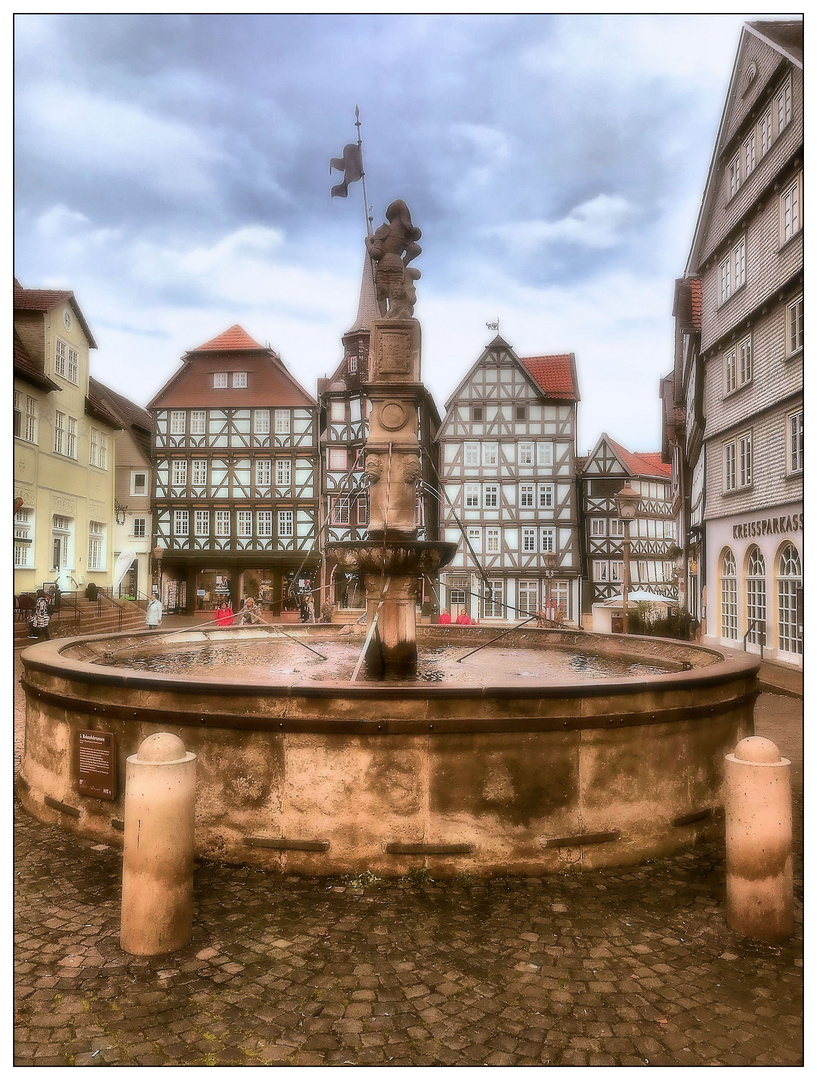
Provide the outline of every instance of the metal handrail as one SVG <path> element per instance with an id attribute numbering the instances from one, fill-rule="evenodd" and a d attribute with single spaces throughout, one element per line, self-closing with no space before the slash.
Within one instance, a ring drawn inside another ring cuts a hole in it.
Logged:
<path id="1" fill-rule="evenodd" d="M 765 643 L 766 633 L 766 620 L 749 620 L 749 625 L 743 637 L 743 650 L 747 652 L 747 641 L 749 636 L 757 626 L 762 628 L 759 642 L 758 642 L 761 660 L 763 657 L 763 651 Z"/>

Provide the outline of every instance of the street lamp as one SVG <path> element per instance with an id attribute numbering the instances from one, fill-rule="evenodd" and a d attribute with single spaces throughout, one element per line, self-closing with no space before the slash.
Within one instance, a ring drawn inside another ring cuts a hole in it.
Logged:
<path id="1" fill-rule="evenodd" d="M 166 549 L 160 545 L 157 545 L 153 550 L 153 555 L 157 565 L 158 585 L 159 597 L 162 598 L 162 562 Z"/>
<path id="2" fill-rule="evenodd" d="M 545 609 L 548 618 L 552 621 L 551 608 L 551 582 L 554 575 L 557 561 L 557 556 L 554 551 L 544 552 L 542 559 L 544 567 L 545 583 Z"/>
<path id="3" fill-rule="evenodd" d="M 640 503 L 640 495 L 628 483 L 615 495 L 618 516 L 624 523 L 623 558 L 624 568 L 622 593 L 623 599 L 622 617 L 623 633 L 628 634 L 628 596 L 630 581 L 630 523 L 636 516 Z"/>

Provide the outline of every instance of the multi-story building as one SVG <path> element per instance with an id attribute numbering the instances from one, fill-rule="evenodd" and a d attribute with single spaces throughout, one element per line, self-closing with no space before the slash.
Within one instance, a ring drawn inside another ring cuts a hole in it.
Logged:
<path id="1" fill-rule="evenodd" d="M 359 581 L 338 569 L 327 542 L 362 539 L 368 528 L 368 500 L 364 477 L 364 448 L 368 433 L 369 402 L 366 396 L 369 349 L 372 323 L 381 317 L 376 302 L 370 257 L 366 254 L 364 264 L 358 311 L 354 324 L 343 336 L 343 358 L 331 377 L 317 382 L 321 414 L 321 542 L 325 552 L 321 578 L 321 597 L 342 608 L 365 608 L 365 593 Z M 417 517 L 420 538 L 435 539 L 438 531 L 437 450 L 435 436 L 441 420 L 432 396 L 425 388 L 421 395 L 418 419 L 421 454 L 421 479 L 418 492 Z M 430 601 L 432 584 L 424 581 L 421 596 Z"/>
<path id="2" fill-rule="evenodd" d="M 441 574 L 441 602 L 454 618 L 464 608 L 472 618 L 513 620 L 538 611 L 548 598 L 556 603 L 565 622 L 577 622 L 580 617 L 580 563 L 577 489 L 575 467 L 576 415 L 579 393 L 574 354 L 520 358 L 498 334 L 467 374 L 446 404 L 446 414 L 439 433 L 441 488 L 441 537 L 459 544 L 454 560 Z M 556 555 L 552 578 L 548 578 L 546 555 Z"/>
<path id="3" fill-rule="evenodd" d="M 273 350 L 258 344 L 238 325 L 183 356 L 182 365 L 147 406 L 153 416 L 153 451 L 154 477 L 152 507 L 156 545 L 163 550 L 161 571 L 164 607 L 171 610 L 210 611 L 228 596 L 236 608 L 248 596 L 261 601 L 264 609 L 275 617 L 298 604 L 291 586 L 294 579 L 312 575 L 318 565 L 317 538 L 318 480 L 318 403 L 296 381 Z"/>
<path id="4" fill-rule="evenodd" d="M 580 477 L 584 559 L 583 584 L 583 614 L 589 617 L 593 603 L 601 603 L 621 593 L 624 579 L 624 523 L 618 515 L 615 495 L 628 484 L 642 497 L 636 515 L 630 524 L 630 588 L 677 599 L 673 550 L 676 544 L 676 529 L 670 493 L 671 467 L 663 462 L 661 452 L 635 453 L 627 450 L 603 432 L 594 449 L 583 461 Z"/>
<path id="5" fill-rule="evenodd" d="M 133 553 L 133 562 L 116 590 L 118 596 L 144 599 L 150 595 L 152 586 L 152 519 L 150 506 L 152 469 L 151 457 L 152 417 L 146 410 L 92 378 L 91 386 L 96 396 L 119 421 L 123 430 L 116 441 L 115 480 L 115 521 L 113 533 L 113 557 L 116 561 L 122 552 L 129 551 Z"/>
<path id="6" fill-rule="evenodd" d="M 99 397 L 90 374 L 89 352 L 97 346 L 72 291 L 27 289 L 14 280 L 14 491 L 15 497 L 14 546 L 14 593 L 31 592 L 54 581 L 63 592 L 80 589 L 91 583 L 107 588 L 113 567 L 112 534 L 114 519 L 114 442 L 121 425 Z"/>
<path id="7" fill-rule="evenodd" d="M 803 124 L 802 21 L 748 22 L 743 28 L 684 280 L 676 291 L 676 403 L 684 415 L 684 432 L 674 438 L 679 450 L 677 466 L 689 507 L 681 542 L 687 557 L 687 588 L 692 592 L 692 566 L 699 574 L 704 640 L 726 646 L 765 650 L 765 655 L 795 664 L 802 664 L 803 403 Z M 700 340 L 695 339 L 694 295 L 700 287 Z M 702 505 L 703 537 L 696 528 Z M 695 454 L 703 418 L 702 447 Z"/>

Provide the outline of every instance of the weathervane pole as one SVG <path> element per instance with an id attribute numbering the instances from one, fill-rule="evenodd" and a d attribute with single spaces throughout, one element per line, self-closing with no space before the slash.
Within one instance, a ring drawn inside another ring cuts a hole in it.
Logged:
<path id="1" fill-rule="evenodd" d="M 372 217 L 370 216 L 366 189 L 365 170 L 363 167 L 363 158 L 361 132 L 361 124 L 359 118 L 359 108 L 356 103 L 355 110 L 356 119 L 355 123 L 358 137 L 357 142 L 360 153 L 361 169 L 362 190 L 364 205 L 364 215 L 366 219 L 367 236 L 372 236 Z"/>

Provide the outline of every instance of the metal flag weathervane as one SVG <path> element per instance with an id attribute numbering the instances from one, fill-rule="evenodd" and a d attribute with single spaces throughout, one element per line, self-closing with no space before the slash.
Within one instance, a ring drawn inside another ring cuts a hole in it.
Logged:
<path id="1" fill-rule="evenodd" d="M 498 317 L 495 322 L 487 322 L 485 324 L 487 328 L 496 330 L 498 334 L 499 332 L 500 321 Z"/>
<path id="2" fill-rule="evenodd" d="M 357 143 L 348 144 L 344 147 L 342 157 L 330 159 L 330 175 L 333 169 L 344 173 L 343 181 L 331 188 L 331 197 L 348 197 L 348 185 L 362 179 L 362 188 L 364 207 L 367 225 L 367 235 L 372 236 L 372 217 L 370 216 L 366 193 L 365 172 L 363 167 L 362 144 L 360 133 L 359 107 L 355 105 L 355 112 L 358 135 Z"/>

